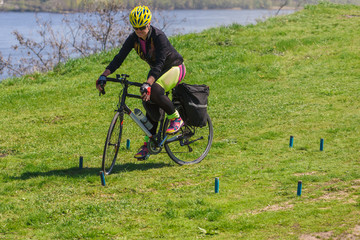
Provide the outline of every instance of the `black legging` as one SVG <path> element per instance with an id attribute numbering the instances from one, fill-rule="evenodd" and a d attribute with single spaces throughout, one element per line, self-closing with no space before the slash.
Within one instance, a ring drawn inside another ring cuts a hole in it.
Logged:
<path id="1" fill-rule="evenodd" d="M 169 115 L 173 114 L 175 111 L 175 107 L 174 105 L 167 95 L 165 95 L 165 91 L 159 84 L 155 83 L 154 83 L 151 88 L 151 94 L 150 99 L 152 103 L 148 102 L 143 102 L 144 108 L 145 108 L 147 117 L 152 124 L 153 124 L 153 128 L 150 130 L 151 134 L 156 134 L 156 133 L 158 122 L 162 117 L 163 113 L 161 110 L 162 109 Z"/>
<path id="2" fill-rule="evenodd" d="M 172 102 L 166 94 L 165 96 L 165 91 L 159 84 L 155 83 L 154 83 L 151 88 L 151 93 L 150 100 L 160 107 L 161 108 L 169 115 L 173 114 L 175 112 L 175 108 Z"/>

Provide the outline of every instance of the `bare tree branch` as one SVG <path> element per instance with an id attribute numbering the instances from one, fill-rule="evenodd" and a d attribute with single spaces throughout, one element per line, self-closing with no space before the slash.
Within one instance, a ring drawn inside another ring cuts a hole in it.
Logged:
<path id="1" fill-rule="evenodd" d="M 63 20 L 65 29 L 54 30 L 51 20 L 42 20 L 36 16 L 36 22 L 39 29 L 37 32 L 40 40 L 35 40 L 30 38 L 26 38 L 22 33 L 15 31 L 13 33 L 18 43 L 11 48 L 20 52 L 21 57 L 18 63 L 13 63 L 9 55 L 7 60 L 0 54 L 0 74 L 4 73 L 5 69 L 12 75 L 21 75 L 37 71 L 42 72 L 51 70 L 60 63 L 67 61 L 70 57 L 77 56 L 86 56 L 121 45 L 131 30 L 130 24 L 128 22 L 128 12 L 114 0 L 104 3 L 95 3 L 89 6 L 88 12 L 81 14 L 75 19 L 70 17 L 71 15 L 64 15 Z"/>
<path id="2" fill-rule="evenodd" d="M 278 15 L 282 8 L 286 6 L 288 4 L 288 0 L 285 0 L 281 6 L 279 8 L 275 15 Z"/>

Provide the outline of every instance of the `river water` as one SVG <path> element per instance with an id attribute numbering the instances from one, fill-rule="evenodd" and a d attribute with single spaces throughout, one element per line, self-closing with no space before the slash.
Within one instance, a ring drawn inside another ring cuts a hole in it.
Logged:
<path id="1" fill-rule="evenodd" d="M 154 14 L 154 19 L 158 18 L 158 24 L 163 26 L 162 19 L 165 18 L 168 24 L 164 31 L 169 37 L 176 34 L 184 34 L 201 31 L 208 28 L 229 25 L 235 23 L 243 25 L 254 24 L 258 21 L 262 21 L 269 17 L 276 15 L 277 10 L 227 10 L 176 10 L 160 12 Z M 18 43 L 17 42 L 15 36 L 11 33 L 16 30 L 26 37 L 29 37 L 35 40 L 40 38 L 37 32 L 38 29 L 36 21 L 36 16 L 41 19 L 46 20 L 51 20 L 53 29 L 62 29 L 63 25 L 62 21 L 64 14 L 46 13 L 18 12 L 0 12 L 0 51 L 5 58 L 10 55 L 14 61 L 20 58 L 20 51 L 16 51 L 11 47 Z M 289 14 L 295 12 L 292 10 L 281 10 L 279 14 Z M 5 74 L 0 75 L 0 81 L 9 76 Z M 76 20 L 76 14 L 72 14 Z"/>

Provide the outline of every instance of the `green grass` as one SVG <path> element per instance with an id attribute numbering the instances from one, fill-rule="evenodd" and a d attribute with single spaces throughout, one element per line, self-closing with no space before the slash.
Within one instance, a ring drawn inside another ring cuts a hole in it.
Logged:
<path id="1" fill-rule="evenodd" d="M 106 177 L 106 187 L 101 186 L 99 175 L 103 145 L 116 103 L 119 87 L 113 83 L 107 84 L 107 95 L 99 97 L 95 87 L 95 80 L 118 50 L 71 61 L 46 74 L 39 74 L 3 81 L 0 85 L 0 239 L 252 239 L 294 239 L 326 236 L 333 238 L 360 237 L 355 227 L 359 227 L 360 201 L 359 195 L 360 177 L 359 156 L 360 136 L 360 7 L 323 3 L 286 16 L 275 17 L 256 25 L 244 26 L 235 25 L 207 30 L 201 33 L 172 37 L 171 41 L 185 58 L 187 69 L 186 82 L 194 84 L 205 83 L 210 86 L 209 111 L 215 130 L 214 142 L 208 157 L 198 165 L 179 167 L 164 153 L 151 157 L 147 162 L 137 162 L 132 157 L 144 138 L 128 117 L 125 122 L 127 137 L 131 139 L 131 149 L 120 156 L 127 161 L 117 164 L 114 174 Z M 132 79 L 142 82 L 146 78 L 147 66 L 132 53 L 117 73 L 129 73 Z M 298 180 L 303 180 L 302 197 L 295 196 Z M 214 177 L 220 178 L 220 193 L 214 194 Z M 84 156 L 84 170 L 78 170 L 79 156 Z M 127 103 L 133 107 L 142 107 L 140 102 L 132 100 Z M 324 151 L 319 151 L 320 137 L 325 139 Z M 294 147 L 289 149 L 289 138 L 294 135 Z"/>

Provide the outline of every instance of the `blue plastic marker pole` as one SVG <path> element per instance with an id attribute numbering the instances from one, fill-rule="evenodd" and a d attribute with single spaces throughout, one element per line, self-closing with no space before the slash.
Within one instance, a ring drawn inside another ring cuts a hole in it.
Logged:
<path id="1" fill-rule="evenodd" d="M 130 139 L 127 139 L 126 144 L 126 149 L 130 149 Z"/>
<path id="2" fill-rule="evenodd" d="M 215 193 L 219 193 L 219 179 L 217 176 L 215 179 Z"/>
<path id="3" fill-rule="evenodd" d="M 290 137 L 289 147 L 292 148 L 293 146 L 293 142 L 294 138 L 295 137 L 291 136 Z"/>
<path id="4" fill-rule="evenodd" d="M 302 190 L 302 181 L 298 181 L 297 194 L 297 196 L 301 196 Z"/>
<path id="5" fill-rule="evenodd" d="M 320 151 L 323 151 L 324 145 L 324 140 L 322 137 L 320 140 Z"/>
<path id="6" fill-rule="evenodd" d="M 82 169 L 83 167 L 83 158 L 84 157 L 80 156 L 79 163 L 79 169 Z"/>
<path id="7" fill-rule="evenodd" d="M 102 171 L 100 171 L 100 174 L 102 186 L 106 186 L 104 172 Z"/>

